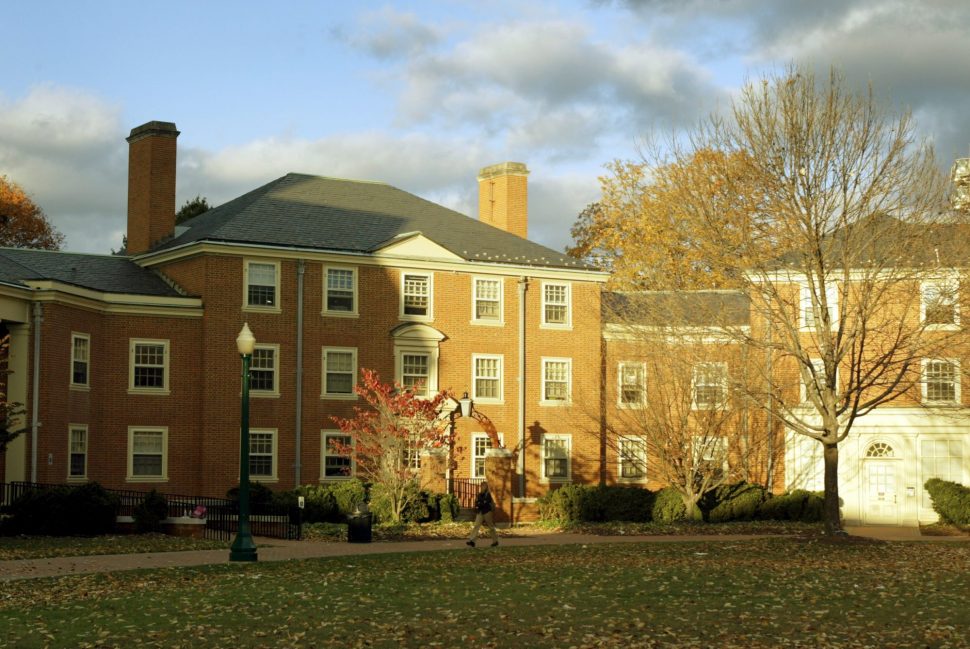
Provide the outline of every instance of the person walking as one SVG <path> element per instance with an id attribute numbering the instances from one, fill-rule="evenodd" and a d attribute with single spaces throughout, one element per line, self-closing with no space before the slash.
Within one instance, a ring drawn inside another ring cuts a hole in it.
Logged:
<path id="1" fill-rule="evenodd" d="M 492 541 L 491 548 L 499 545 L 497 531 L 494 522 L 494 513 L 495 503 L 490 493 L 487 481 L 481 483 L 480 491 L 476 498 L 475 504 L 476 514 L 475 522 L 470 539 L 465 543 L 471 547 L 475 547 L 480 527 L 483 523 L 490 528 Z"/>

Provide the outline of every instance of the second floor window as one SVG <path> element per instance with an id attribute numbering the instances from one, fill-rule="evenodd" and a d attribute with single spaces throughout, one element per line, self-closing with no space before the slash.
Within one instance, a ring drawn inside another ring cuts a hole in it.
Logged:
<path id="1" fill-rule="evenodd" d="M 165 392 L 168 387 L 168 341 L 141 341 L 135 340 L 131 342 L 130 355 L 130 378 L 129 389 L 135 391 L 154 391 Z"/>
<path id="2" fill-rule="evenodd" d="M 248 262 L 247 269 L 247 306 L 252 307 L 277 307 L 278 273 L 278 266 L 273 263 Z"/>
<path id="3" fill-rule="evenodd" d="M 501 304 L 502 292 L 502 285 L 500 280 L 494 279 L 474 278 L 474 320 L 482 322 L 500 322 L 502 318 Z"/>
<path id="4" fill-rule="evenodd" d="M 813 290 L 809 285 L 802 285 L 800 290 L 801 312 L 801 326 L 805 329 L 816 329 L 822 325 L 824 315 L 821 311 L 821 290 L 817 287 Z M 829 324 L 833 328 L 838 327 L 838 286 L 833 282 L 828 282 L 825 287 L 825 301 L 828 313 Z M 819 302 L 816 307 L 815 301 Z"/>
<path id="5" fill-rule="evenodd" d="M 570 323 L 570 288 L 568 284 L 556 283 L 543 283 L 543 301 L 542 324 L 558 327 L 568 327 Z"/>
<path id="6" fill-rule="evenodd" d="M 502 356 L 486 356 L 473 357 L 474 369 L 473 385 L 474 389 L 474 400 L 490 400 L 497 401 L 502 399 Z"/>
<path id="7" fill-rule="evenodd" d="M 355 295 L 356 291 L 355 271 L 351 269 L 339 268 L 328 268 L 326 279 L 325 310 L 334 313 L 356 313 Z"/>
<path id="8" fill-rule="evenodd" d="M 430 360 L 428 354 L 418 354 L 402 353 L 401 360 L 402 375 L 401 382 L 404 388 L 410 390 L 414 395 L 424 397 L 429 396 Z"/>
<path id="9" fill-rule="evenodd" d="M 646 402 L 645 377 L 646 372 L 644 363 L 628 362 L 620 362 L 618 371 L 619 379 L 619 405 L 624 406 L 635 406 L 642 405 Z"/>
<path id="10" fill-rule="evenodd" d="M 250 372 L 250 389 L 254 391 L 274 393 L 278 392 L 277 377 L 277 350 L 276 346 L 268 347 L 257 346 L 253 351 Z"/>
<path id="11" fill-rule="evenodd" d="M 346 348 L 336 348 L 332 349 L 324 349 L 324 396 L 339 397 L 354 397 L 354 392 L 356 369 L 356 349 Z"/>
<path id="12" fill-rule="evenodd" d="M 957 361 L 942 359 L 928 359 L 923 361 L 923 397 L 925 402 L 937 404 L 955 404 L 960 402 L 960 390 L 959 369 Z"/>
<path id="13" fill-rule="evenodd" d="M 72 366 L 71 385 L 76 386 L 89 386 L 90 338 L 84 334 L 72 334 Z"/>
<path id="14" fill-rule="evenodd" d="M 923 282 L 921 289 L 921 306 L 924 323 L 929 326 L 943 327 L 956 325 L 960 324 L 958 294 L 959 283 L 955 280 L 937 280 Z"/>
<path id="15" fill-rule="evenodd" d="M 402 315 L 407 316 L 425 318 L 431 318 L 431 281 L 429 275 L 417 274 L 403 274 L 402 305 Z"/>
<path id="16" fill-rule="evenodd" d="M 644 439 L 633 437 L 619 438 L 618 450 L 619 470 L 619 477 L 623 480 L 643 480 L 646 476 L 646 444 Z"/>
<path id="17" fill-rule="evenodd" d="M 542 391 L 543 401 L 550 402 L 565 402 L 569 401 L 570 387 L 571 363 L 570 359 L 543 359 L 543 374 Z"/>
<path id="18" fill-rule="evenodd" d="M 485 478 L 485 459 L 487 450 L 493 447 L 490 437 L 485 434 L 474 434 L 472 437 L 472 478 Z"/>
<path id="19" fill-rule="evenodd" d="M 712 409 L 725 407 L 727 398 L 727 363 L 713 362 L 711 363 L 701 363 L 694 366 L 693 371 L 693 403 L 695 409 Z"/>

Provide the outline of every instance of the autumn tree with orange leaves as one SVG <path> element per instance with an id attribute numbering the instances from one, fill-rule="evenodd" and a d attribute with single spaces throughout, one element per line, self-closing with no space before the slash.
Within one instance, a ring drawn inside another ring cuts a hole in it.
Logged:
<path id="1" fill-rule="evenodd" d="M 0 176 L 0 247 L 33 248 L 38 249 L 59 250 L 64 240 L 64 235 L 53 227 L 40 207 L 36 205 L 21 187 L 4 176 Z"/>

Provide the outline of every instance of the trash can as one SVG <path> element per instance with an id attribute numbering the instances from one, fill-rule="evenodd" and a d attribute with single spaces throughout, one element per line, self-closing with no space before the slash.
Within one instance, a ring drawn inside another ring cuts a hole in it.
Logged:
<path id="1" fill-rule="evenodd" d="M 359 512 L 348 515 L 348 542 L 353 543 L 369 543 L 372 539 L 372 514 L 369 512 Z"/>

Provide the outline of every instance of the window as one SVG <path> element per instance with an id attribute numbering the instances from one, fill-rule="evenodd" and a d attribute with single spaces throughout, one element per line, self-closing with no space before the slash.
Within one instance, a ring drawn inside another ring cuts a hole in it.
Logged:
<path id="1" fill-rule="evenodd" d="M 477 433 L 472 435 L 472 478 L 485 478 L 485 459 L 487 450 L 493 447 L 490 437 L 486 434 Z"/>
<path id="2" fill-rule="evenodd" d="M 357 348 L 323 348 L 323 396 L 330 398 L 357 398 L 354 391 L 357 368 Z"/>
<path id="3" fill-rule="evenodd" d="M 785 458 L 786 488 L 790 490 L 795 489 L 803 489 L 811 491 L 822 491 L 824 487 L 824 471 L 823 446 L 819 441 L 788 429 L 786 433 L 785 450 Z"/>
<path id="4" fill-rule="evenodd" d="M 647 456 L 645 439 L 637 437 L 620 437 L 618 445 L 619 477 L 620 481 L 644 481 L 646 477 L 646 460 Z"/>
<path id="5" fill-rule="evenodd" d="M 705 471 L 712 470 L 718 473 L 728 471 L 728 446 L 726 437 L 708 435 L 698 435 L 693 437 L 694 460 L 700 470 Z"/>
<path id="6" fill-rule="evenodd" d="M 279 264 L 275 262 L 266 262 L 246 261 L 245 304 L 250 308 L 278 310 L 279 278 Z"/>
<path id="7" fill-rule="evenodd" d="M 693 409 L 712 409 L 725 407 L 727 398 L 727 363 L 713 362 L 711 363 L 701 363 L 694 366 L 693 371 Z"/>
<path id="8" fill-rule="evenodd" d="M 473 322 L 477 323 L 500 324 L 503 319 L 502 307 L 503 285 L 501 280 L 486 278 L 473 278 Z"/>
<path id="9" fill-rule="evenodd" d="M 81 425 L 72 425 L 69 429 L 69 455 L 68 480 L 82 479 L 86 479 L 87 473 L 87 465 L 88 433 L 87 426 Z"/>
<path id="10" fill-rule="evenodd" d="M 923 381 L 922 394 L 924 403 L 939 404 L 958 404 L 961 398 L 960 391 L 960 376 L 959 361 L 946 359 L 923 359 Z"/>
<path id="11" fill-rule="evenodd" d="M 962 442 L 957 439 L 922 439 L 920 443 L 920 467 L 921 471 L 920 485 L 932 478 L 937 478 L 948 481 L 965 484 L 962 467 L 963 463 L 963 455 Z M 932 501 L 924 487 L 922 491 L 921 507 L 932 510 Z"/>
<path id="12" fill-rule="evenodd" d="M 645 364 L 636 362 L 620 362 L 618 369 L 618 405 L 623 406 L 643 406 L 646 402 L 646 392 L 645 388 L 646 374 Z"/>
<path id="13" fill-rule="evenodd" d="M 421 466 L 420 460 L 421 454 L 421 448 L 417 437 L 412 435 L 404 444 L 402 462 L 403 466 L 413 471 L 419 470 Z"/>
<path id="14" fill-rule="evenodd" d="M 276 430 L 251 430 L 249 442 L 249 467 L 250 477 L 255 480 L 272 481 L 277 479 L 276 469 L 277 465 L 276 458 Z"/>
<path id="15" fill-rule="evenodd" d="M 569 481 L 571 474 L 571 464 L 570 457 L 571 437 L 567 435 L 544 435 L 542 443 L 543 462 L 542 469 L 542 479 L 549 481 Z"/>
<path id="16" fill-rule="evenodd" d="M 503 398 L 502 374 L 503 366 L 503 355 L 473 355 L 473 397 L 476 401 L 487 402 L 501 402 Z"/>
<path id="17" fill-rule="evenodd" d="M 543 303 L 542 318 L 542 325 L 559 328 L 567 328 L 571 326 L 570 300 L 570 285 L 562 283 L 543 283 L 542 292 Z"/>
<path id="18" fill-rule="evenodd" d="M 72 333 L 72 368 L 71 381 L 70 385 L 73 387 L 89 387 L 90 337 L 86 334 Z"/>
<path id="19" fill-rule="evenodd" d="M 402 317 L 406 319 L 431 319 L 432 315 L 431 293 L 431 275 L 406 273 L 402 275 Z"/>
<path id="20" fill-rule="evenodd" d="M 430 370 L 429 363 L 430 359 L 429 354 L 419 353 L 401 353 L 402 376 L 401 381 L 403 387 L 411 391 L 414 395 L 424 397 L 429 396 L 429 386 Z"/>
<path id="21" fill-rule="evenodd" d="M 324 306 L 325 313 L 333 315 L 357 315 L 357 302 L 356 298 L 357 288 L 357 276 L 356 269 L 348 268 L 326 267 Z"/>
<path id="22" fill-rule="evenodd" d="M 801 324 L 804 329 L 814 329 L 821 325 L 821 320 L 813 303 L 813 290 L 807 285 L 801 285 Z M 838 286 L 833 282 L 828 282 L 825 287 L 825 298 L 830 325 L 834 328 L 838 326 Z"/>
<path id="23" fill-rule="evenodd" d="M 168 350 L 169 342 L 165 340 L 139 340 L 131 339 L 130 344 L 130 373 L 129 392 L 168 393 Z"/>
<path id="24" fill-rule="evenodd" d="M 128 473 L 127 480 L 132 481 L 162 481 L 167 480 L 167 428 L 139 428 L 131 427 L 129 431 L 128 464 Z"/>
<path id="25" fill-rule="evenodd" d="M 351 446 L 352 442 L 351 437 L 340 432 L 331 432 L 323 431 L 322 436 L 322 479 L 329 480 L 351 479 L 354 474 L 353 460 L 350 454 L 346 452 Z"/>
<path id="26" fill-rule="evenodd" d="M 571 363 L 571 359 L 557 358 L 542 358 L 543 371 L 542 382 L 542 402 L 549 404 L 563 404 L 568 402 L 570 397 Z"/>
<path id="27" fill-rule="evenodd" d="M 826 379 L 825 375 L 824 360 L 815 358 L 811 360 L 814 375 L 803 378 L 801 385 L 801 403 L 805 404 L 809 403 L 813 394 L 818 395 L 820 388 L 824 386 Z M 836 372 L 836 385 L 838 385 L 838 369 Z"/>
<path id="28" fill-rule="evenodd" d="M 250 390 L 255 394 L 251 396 L 278 396 L 279 392 L 277 362 L 279 349 L 278 345 L 257 345 L 253 351 L 250 369 Z"/>
<path id="29" fill-rule="evenodd" d="M 960 317 L 958 297 L 959 287 L 959 282 L 955 278 L 948 280 L 935 280 L 923 282 L 921 288 L 921 311 L 924 323 L 930 328 L 951 328 L 960 324 Z"/>

